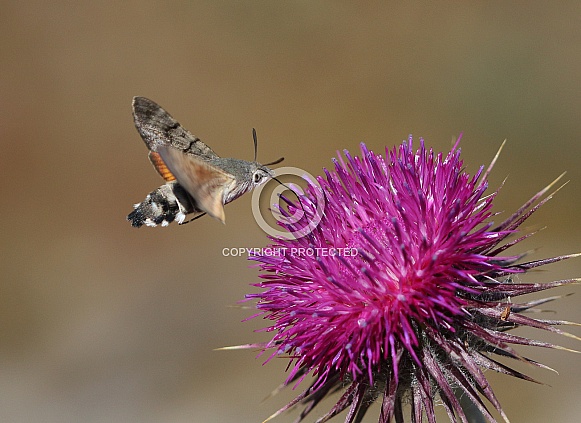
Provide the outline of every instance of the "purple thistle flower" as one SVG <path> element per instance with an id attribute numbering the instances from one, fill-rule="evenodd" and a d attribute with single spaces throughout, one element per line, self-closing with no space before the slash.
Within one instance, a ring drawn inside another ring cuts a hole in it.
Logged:
<path id="1" fill-rule="evenodd" d="M 472 176 L 464 171 L 457 143 L 445 157 L 425 148 L 423 141 L 414 153 L 411 139 L 382 156 L 374 154 L 361 144 L 361 158 L 344 152 L 346 159 L 333 160 L 336 168 L 310 184 L 298 204 L 286 199 L 288 207 L 279 224 L 290 232 L 299 232 L 316 218 L 315 199 L 323 193 L 326 204 L 319 224 L 308 234 L 297 239 L 272 238 L 271 248 L 287 252 L 283 255 L 257 255 L 262 281 L 255 285 L 263 290 L 246 298 L 257 300 L 258 315 L 273 322 L 263 330 L 275 333 L 270 343 L 245 345 L 273 351 L 268 360 L 279 355 L 288 356 L 290 373 L 283 385 L 297 384 L 310 373 L 315 381 L 294 400 L 270 418 L 302 402 L 304 408 L 296 422 L 300 421 L 327 395 L 343 389 L 343 394 L 331 410 L 316 422 L 324 422 L 347 408 L 346 422 L 360 422 L 372 401 L 381 398 L 380 423 L 403 422 L 403 404 L 410 403 L 412 422 L 435 422 L 434 404 L 437 394 L 451 422 L 468 420 L 456 394 L 466 395 L 490 422 L 496 422 L 484 402 L 485 398 L 508 421 L 482 370 L 488 369 L 530 381 L 535 380 L 497 361 L 496 357 L 507 357 L 546 367 L 517 353 L 511 345 L 526 345 L 560 349 L 566 348 L 511 334 L 508 330 L 524 325 L 577 338 L 554 327 L 572 322 L 536 319 L 524 315 L 527 310 L 558 297 L 518 303 L 516 297 L 578 281 L 574 279 L 540 283 L 515 283 L 513 276 L 537 267 L 575 256 L 569 255 L 521 263 L 522 255 L 506 254 L 506 250 L 532 234 L 518 235 L 518 227 L 552 195 L 543 198 L 551 186 L 540 191 L 502 223 L 494 225 L 492 206 L 498 190 L 486 196 L 487 177 L 494 163 Z M 295 223 L 284 216 L 303 211 L 303 217 Z"/>

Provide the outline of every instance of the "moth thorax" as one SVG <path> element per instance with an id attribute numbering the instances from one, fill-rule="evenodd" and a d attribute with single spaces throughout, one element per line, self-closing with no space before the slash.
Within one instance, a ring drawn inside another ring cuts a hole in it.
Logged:
<path id="1" fill-rule="evenodd" d="M 228 203 L 234 200 L 242 195 L 251 189 L 252 185 L 251 181 L 247 180 L 235 180 L 230 186 L 225 188 L 224 193 L 224 204 Z"/>

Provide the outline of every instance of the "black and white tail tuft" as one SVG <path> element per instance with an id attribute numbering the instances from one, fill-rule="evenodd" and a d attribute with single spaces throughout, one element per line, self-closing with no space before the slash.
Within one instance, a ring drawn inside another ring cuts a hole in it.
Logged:
<path id="1" fill-rule="evenodd" d="M 158 225 L 165 226 L 174 221 L 180 224 L 183 223 L 187 215 L 191 213 L 201 212 L 196 206 L 192 197 L 176 181 L 172 181 L 165 184 L 148 194 L 143 202 L 134 205 L 134 210 L 126 217 L 133 227 L 140 227 L 144 225 L 154 227 Z"/>

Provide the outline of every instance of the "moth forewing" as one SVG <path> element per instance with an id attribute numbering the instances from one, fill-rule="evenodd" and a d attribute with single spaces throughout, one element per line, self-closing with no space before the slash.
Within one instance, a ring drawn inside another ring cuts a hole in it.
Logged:
<path id="1" fill-rule="evenodd" d="M 210 164 L 191 155 L 187 155 L 171 147 L 160 146 L 157 150 L 167 167 L 175 177 L 178 182 L 192 197 L 201 210 L 207 213 L 211 216 L 225 223 L 224 202 L 224 196 L 225 192 L 235 181 L 234 177 L 230 174 Z"/>
<path id="2" fill-rule="evenodd" d="M 161 107 L 153 101 L 143 97 L 134 97 L 133 102 L 133 115 L 135 125 L 142 138 L 149 150 L 156 152 L 159 146 L 171 146 L 188 154 L 194 155 L 206 160 L 214 159 L 219 157 L 213 150 L 183 127 L 167 112 Z"/>

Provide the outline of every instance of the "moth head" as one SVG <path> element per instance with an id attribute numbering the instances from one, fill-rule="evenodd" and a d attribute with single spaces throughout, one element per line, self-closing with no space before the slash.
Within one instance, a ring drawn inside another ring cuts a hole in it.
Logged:
<path id="1" fill-rule="evenodd" d="M 257 168 L 254 171 L 252 175 L 252 187 L 255 187 L 264 183 L 273 177 L 275 172 L 265 166 L 257 164 Z"/>
<path id="2" fill-rule="evenodd" d="M 284 157 L 279 158 L 279 159 L 269 163 L 263 165 L 257 162 L 257 144 L 258 144 L 256 131 L 253 127 L 252 134 L 253 134 L 254 148 L 254 160 L 250 164 L 256 168 L 253 169 L 251 182 L 252 184 L 251 188 L 253 188 L 264 183 L 275 176 L 274 171 L 273 171 L 266 166 L 268 166 L 277 164 L 283 161 Z"/>
<path id="3" fill-rule="evenodd" d="M 225 158 L 219 160 L 223 170 L 224 168 L 233 178 L 235 181 L 224 189 L 224 204 L 234 200 L 243 194 L 266 182 L 274 176 L 274 171 L 259 163 L 255 162 L 247 162 L 242 160 Z"/>

